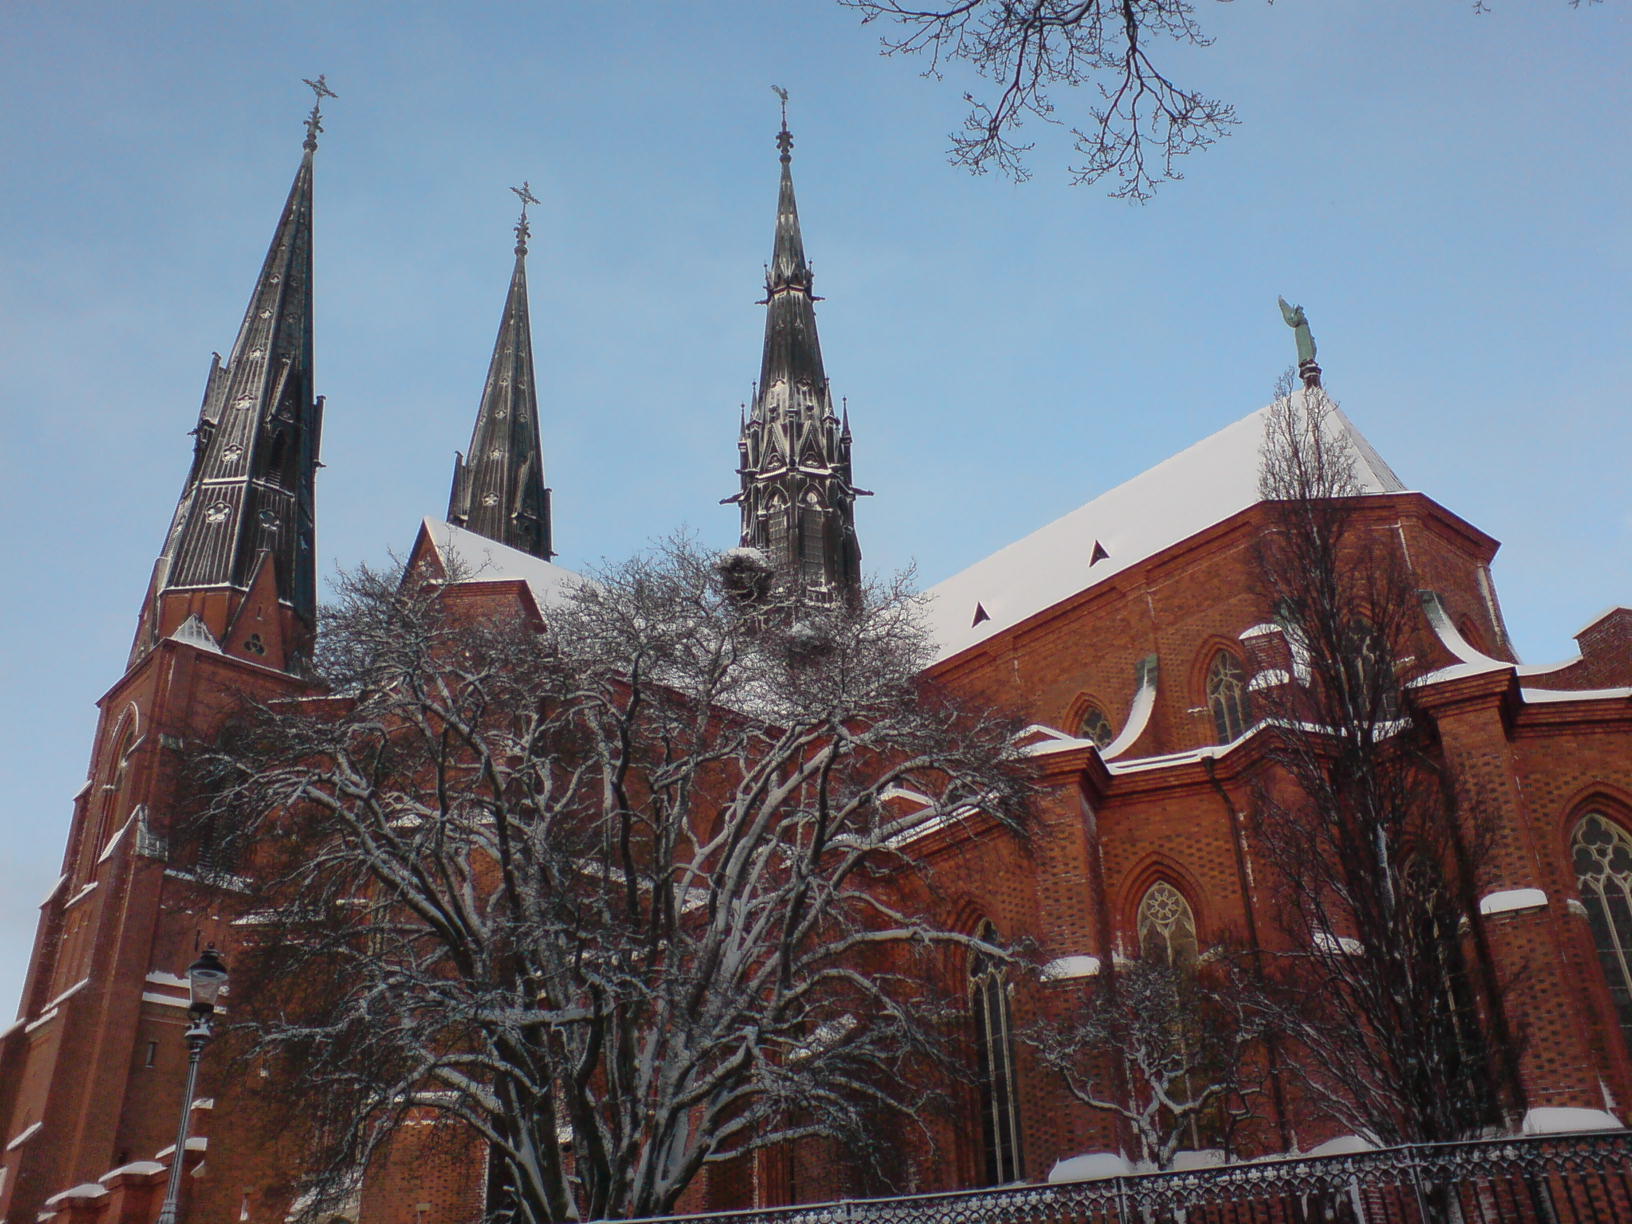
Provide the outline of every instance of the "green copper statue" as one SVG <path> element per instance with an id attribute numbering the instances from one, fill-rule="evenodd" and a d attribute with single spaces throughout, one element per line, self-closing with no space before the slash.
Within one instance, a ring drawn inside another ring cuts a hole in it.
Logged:
<path id="1" fill-rule="evenodd" d="M 1316 348 L 1303 307 L 1291 305 L 1282 297 L 1277 298 L 1286 324 L 1295 329 L 1295 336 L 1299 366 L 1315 360 Z"/>

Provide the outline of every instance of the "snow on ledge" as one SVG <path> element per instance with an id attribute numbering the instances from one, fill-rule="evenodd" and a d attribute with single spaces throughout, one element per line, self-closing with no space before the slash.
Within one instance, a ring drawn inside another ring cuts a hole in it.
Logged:
<path id="1" fill-rule="evenodd" d="M 1292 678 L 1288 672 L 1283 669 L 1267 669 L 1254 674 L 1249 683 L 1249 690 L 1257 691 L 1290 683 Z"/>
<path id="2" fill-rule="evenodd" d="M 1623 1129 L 1623 1125 L 1615 1116 L 1604 1110 L 1578 1107 L 1537 1107 L 1529 1110 L 1522 1121 L 1521 1134 L 1534 1135 L 1615 1130 Z"/>
<path id="3" fill-rule="evenodd" d="M 1549 901 L 1544 891 L 1534 888 L 1523 888 L 1493 892 L 1480 899 L 1479 910 L 1482 915 L 1491 915 L 1545 907 Z"/>
<path id="4" fill-rule="evenodd" d="M 1619 687 L 1596 689 L 1570 690 L 1555 690 L 1539 689 L 1521 686 L 1521 696 L 1526 703 L 1544 703 L 1589 700 L 1622 700 L 1632 698 L 1632 687 Z"/>
<path id="5" fill-rule="evenodd" d="M 69 1199 L 92 1199 L 104 1197 L 109 1193 L 107 1188 L 97 1183 L 88 1182 L 69 1188 L 45 1199 L 45 1206 L 50 1207 L 60 1204 Z"/>
<path id="6" fill-rule="evenodd" d="M 1109 1152 L 1095 1152 L 1082 1154 L 1057 1160 L 1049 1172 L 1046 1180 L 1050 1184 L 1079 1181 L 1096 1180 L 1127 1175 L 1133 1171 L 1127 1160 L 1121 1154 Z"/>
<path id="7" fill-rule="evenodd" d="M 1099 975 L 1102 966 L 1099 958 L 1087 955 L 1073 955 L 1059 958 L 1051 961 L 1043 967 L 1041 975 L 1044 981 L 1064 981 Z"/>
<path id="8" fill-rule="evenodd" d="M 1305 1155 L 1312 1157 L 1338 1156 L 1356 1154 L 1375 1150 L 1375 1144 L 1363 1137 L 1352 1133 L 1328 1140 L 1309 1150 Z"/>
<path id="9" fill-rule="evenodd" d="M 41 1130 L 44 1122 L 36 1121 L 26 1128 L 7 1143 L 5 1150 L 10 1151 L 15 1150 Z"/>
<path id="10" fill-rule="evenodd" d="M 102 1175 L 98 1180 L 106 1182 L 123 1175 L 134 1175 L 141 1176 L 165 1172 L 167 1166 L 155 1161 L 136 1161 L 118 1167 Z"/>

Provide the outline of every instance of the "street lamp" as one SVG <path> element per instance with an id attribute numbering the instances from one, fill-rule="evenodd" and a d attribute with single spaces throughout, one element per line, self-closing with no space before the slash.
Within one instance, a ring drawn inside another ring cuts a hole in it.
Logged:
<path id="1" fill-rule="evenodd" d="M 229 977 L 226 965 L 210 944 L 187 970 L 190 998 L 188 1012 L 191 1022 L 184 1035 L 189 1051 L 188 1069 L 176 1142 L 171 1162 L 166 1195 L 156 1224 L 177 1224 L 179 1209 L 179 1194 L 199 1064 L 203 1050 L 213 1036 L 210 1020 L 215 1010 L 216 1002 Z"/>

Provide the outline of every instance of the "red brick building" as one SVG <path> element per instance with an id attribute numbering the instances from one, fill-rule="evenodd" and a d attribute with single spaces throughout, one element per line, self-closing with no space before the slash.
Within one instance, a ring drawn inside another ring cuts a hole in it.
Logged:
<path id="1" fill-rule="evenodd" d="M 916 847 L 953 922 L 1036 944 L 1048 966 L 1038 977 L 977 981 L 971 996 L 1006 1026 L 1054 1006 L 1157 936 L 1198 947 L 1273 939 L 1245 818 L 1265 764 L 1266 728 L 1253 717 L 1253 695 L 1300 681 L 1297 655 L 1256 594 L 1253 544 L 1269 526 L 1256 481 L 1265 414 L 1255 412 L 931 590 L 936 679 L 1025 710 L 1047 788 L 1031 846 L 976 817 L 923 832 Z M 146 598 L 128 668 L 103 697 L 86 784 L 74 800 L 62 877 L 47 896 L 17 1022 L 0 1033 L 0 1224 L 153 1218 L 170 1160 L 185 1061 L 185 968 L 206 943 L 235 955 L 232 891 L 205 887 L 166 859 L 184 741 L 212 735 L 240 697 L 301 693 L 315 623 L 314 494 L 322 403 L 312 392 L 311 233 L 315 110 L 303 157 L 231 356 L 210 374 L 191 468 Z M 1365 530 L 1387 534 L 1423 599 L 1429 657 L 1412 660 L 1415 691 L 1459 783 L 1498 818 L 1478 921 L 1494 962 L 1520 984 L 1504 1001 L 1521 1032 L 1519 1127 L 1532 1131 L 1618 1126 L 1632 1101 L 1632 613 L 1613 608 L 1580 631 L 1580 657 L 1546 668 L 1514 659 L 1488 570 L 1497 542 L 1400 480 L 1345 419 L 1365 492 L 1356 513 Z M 785 132 L 762 377 L 738 452 L 743 542 L 767 550 L 814 599 L 841 600 L 859 575 L 849 421 L 836 419 L 819 350 Z M 461 557 L 489 598 L 532 599 L 544 612 L 566 573 L 554 566 L 527 318 L 524 210 L 504 313 L 469 452 L 457 465 L 447 524 L 424 524 L 414 548 L 421 561 Z M 300 1159 L 297 1130 L 271 1124 L 280 1086 L 261 1068 L 226 1075 L 210 1060 L 192 1110 L 190 1219 L 272 1224 L 283 1219 Z M 1018 1046 L 980 1125 L 950 1128 L 941 1158 L 915 1175 L 918 1190 L 1047 1177 L 1060 1159 L 1127 1149 L 1113 1119 L 1078 1106 Z M 350 1214 L 372 1224 L 455 1224 L 481 1209 L 483 1158 L 427 1120 L 367 1181 Z M 717 1169 L 695 1188 L 692 1205 L 737 1206 L 865 1192 L 839 1153 L 814 1148 Z M 1334 1136 L 1331 1124 L 1279 1105 L 1260 1127 L 1259 1147 L 1308 1149 Z"/>

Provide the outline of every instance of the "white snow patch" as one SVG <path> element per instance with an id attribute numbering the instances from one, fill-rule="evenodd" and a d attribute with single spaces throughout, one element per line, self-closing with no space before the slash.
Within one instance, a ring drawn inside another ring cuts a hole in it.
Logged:
<path id="1" fill-rule="evenodd" d="M 36 1121 L 22 1131 L 7 1143 L 5 1150 L 10 1151 L 19 1147 L 42 1129 L 43 1122 Z"/>
<path id="2" fill-rule="evenodd" d="M 1589 700 L 1624 700 L 1632 698 L 1632 687 L 1622 687 L 1576 690 L 1550 690 L 1521 687 L 1521 695 L 1526 703 L 1544 703 Z"/>
<path id="3" fill-rule="evenodd" d="M 1358 955 L 1363 953 L 1364 949 L 1360 941 L 1350 937 L 1335 937 L 1326 931 L 1314 931 L 1313 942 L 1316 948 L 1324 952 L 1339 952 L 1345 955 Z"/>
<path id="4" fill-rule="evenodd" d="M 150 983 L 174 987 L 185 990 L 189 988 L 189 982 L 187 977 L 156 970 L 148 973 L 145 980 Z"/>
<path id="5" fill-rule="evenodd" d="M 97 1183 L 82 1183 L 49 1197 L 45 1201 L 45 1206 L 55 1206 L 69 1199 L 92 1199 L 104 1197 L 110 1192 L 105 1187 Z"/>
<path id="6" fill-rule="evenodd" d="M 59 1014 L 55 1008 L 45 1010 L 40 1016 L 24 1025 L 24 1033 L 30 1033 L 45 1025 L 55 1018 Z"/>
<path id="7" fill-rule="evenodd" d="M 1258 476 L 1265 428 L 1272 409 L 1266 406 L 929 589 L 925 621 L 939 647 L 937 659 L 945 659 L 1081 591 L 1100 584 L 1157 553 L 1259 502 Z M 1334 408 L 1331 419 L 1353 448 L 1361 487 L 1367 493 L 1401 492 L 1405 487 L 1342 413 Z M 1089 570 L 1088 562 L 1096 539 L 1110 555 Z M 970 611 L 979 603 L 989 617 L 971 626 Z"/>
<path id="8" fill-rule="evenodd" d="M 220 644 L 207 627 L 199 615 L 195 612 L 188 617 L 169 635 L 172 640 L 190 645 L 205 651 L 218 654 L 223 654 Z"/>
<path id="9" fill-rule="evenodd" d="M 1333 1138 L 1312 1148 L 1306 1155 L 1312 1157 L 1320 1157 L 1356 1154 L 1374 1150 L 1376 1145 L 1359 1135 L 1350 1134 Z"/>
<path id="10" fill-rule="evenodd" d="M 116 1177 L 123 1175 L 149 1175 L 165 1172 L 166 1166 L 155 1161 L 136 1161 L 120 1166 L 100 1176 L 99 1181 L 109 1181 Z"/>
<path id="11" fill-rule="evenodd" d="M 1063 981 L 1099 975 L 1101 967 L 1099 958 L 1088 955 L 1073 955 L 1059 958 L 1051 961 L 1043 967 L 1041 976 L 1046 981 Z"/>
<path id="12" fill-rule="evenodd" d="M 61 875 L 40 903 L 41 907 L 51 902 L 58 894 L 69 878 L 67 874 Z"/>
<path id="13" fill-rule="evenodd" d="M 1421 600 L 1431 625 L 1442 644 L 1461 662 L 1413 681 L 1417 684 L 1478 674 L 1495 670 L 1510 669 L 1520 676 L 1539 676 L 1558 671 L 1580 661 L 1579 655 L 1557 663 L 1538 665 L 1515 664 L 1494 658 L 1480 651 L 1467 641 L 1452 620 L 1440 596 L 1435 592 L 1423 591 Z"/>
<path id="14" fill-rule="evenodd" d="M 1252 626 L 1238 635 L 1238 640 L 1245 642 L 1257 637 L 1273 634 L 1284 634 L 1283 627 L 1277 624 L 1267 622 Z"/>
<path id="15" fill-rule="evenodd" d="M 1066 1182 L 1096 1180 L 1127 1175 L 1133 1171 L 1127 1160 L 1121 1154 L 1109 1152 L 1095 1152 L 1082 1154 L 1057 1160 L 1047 1175 L 1048 1184 L 1056 1184 Z"/>
<path id="16" fill-rule="evenodd" d="M 1153 659 L 1144 661 L 1139 670 L 1139 684 L 1122 730 L 1101 752 L 1102 761 L 1110 762 L 1132 747 L 1144 733 L 1154 709 L 1158 676 L 1158 669 Z"/>
<path id="17" fill-rule="evenodd" d="M 202 1136 L 191 1136 L 186 1141 L 186 1151 L 190 1152 L 199 1151 L 208 1151 L 208 1137 Z M 176 1145 L 172 1143 L 155 1153 L 155 1160 L 162 1160 L 174 1154 Z"/>
<path id="18" fill-rule="evenodd" d="M 463 580 L 474 583 L 509 580 L 525 581 L 541 609 L 560 606 L 587 580 L 577 573 L 446 522 L 425 518 L 423 526 L 442 560 L 463 567 L 468 573 Z"/>
<path id="19" fill-rule="evenodd" d="M 86 977 L 69 987 L 47 1005 L 47 1010 L 54 1010 L 61 1004 L 89 984 L 90 978 Z"/>
<path id="20" fill-rule="evenodd" d="M 137 820 L 140 807 L 133 810 L 131 814 L 110 839 L 98 857 L 97 863 L 101 864 L 111 857 L 125 836 L 127 832 Z"/>
<path id="21" fill-rule="evenodd" d="M 1532 1135 L 1614 1130 L 1623 1129 L 1622 1124 L 1615 1116 L 1604 1110 L 1575 1107 L 1537 1107 L 1529 1110 L 1522 1121 L 1521 1134 Z"/>
<path id="22" fill-rule="evenodd" d="M 82 887 L 64 904 L 64 909 L 70 908 L 91 894 L 98 887 L 98 881 L 93 880 Z"/>
<path id="23" fill-rule="evenodd" d="M 1254 674 L 1249 683 L 1249 689 L 1257 691 L 1290 683 L 1292 678 L 1290 674 L 1283 669 L 1267 669 Z"/>
<path id="24" fill-rule="evenodd" d="M 1524 888 L 1493 892 L 1483 897 L 1479 903 L 1480 914 L 1491 915 L 1543 907 L 1549 903 L 1546 894 L 1542 890 L 1534 888 Z"/>

